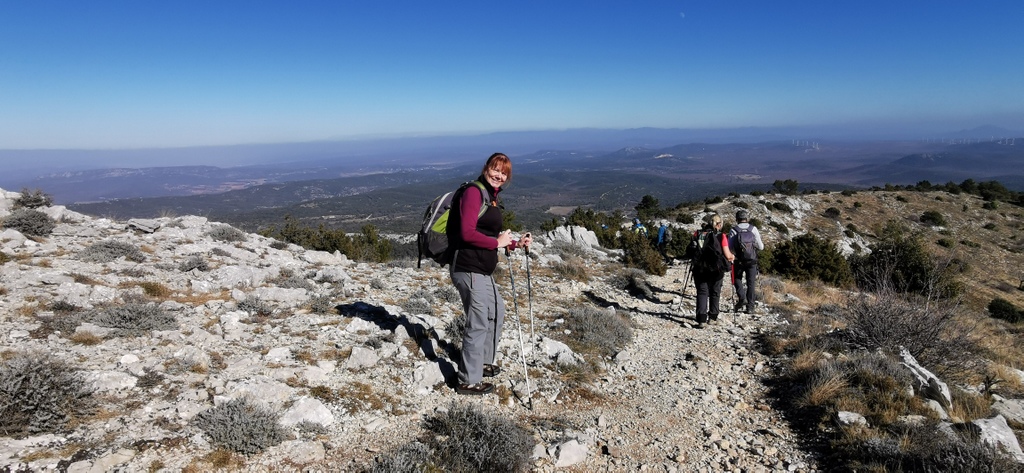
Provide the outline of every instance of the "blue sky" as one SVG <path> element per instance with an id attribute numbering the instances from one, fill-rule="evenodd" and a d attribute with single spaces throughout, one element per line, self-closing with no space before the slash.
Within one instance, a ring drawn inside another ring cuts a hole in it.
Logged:
<path id="1" fill-rule="evenodd" d="M 580 128 L 703 128 L 822 125 L 948 131 L 990 124 L 1024 131 L 1024 2 L 1014 1 L 593 1 L 439 2 L 413 1 L 107 1 L 0 0 L 0 149 L 169 147 Z"/>

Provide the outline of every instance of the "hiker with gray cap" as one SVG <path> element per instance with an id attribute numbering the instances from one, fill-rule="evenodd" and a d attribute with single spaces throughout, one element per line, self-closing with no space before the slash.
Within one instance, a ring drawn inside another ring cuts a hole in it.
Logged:
<path id="1" fill-rule="evenodd" d="M 736 211 L 737 224 L 730 230 L 728 239 L 730 248 L 735 256 L 733 268 L 733 283 L 738 300 L 734 308 L 735 313 L 745 310 L 747 314 L 753 314 L 756 306 L 756 281 L 758 274 L 758 253 L 765 248 L 761 236 L 757 227 L 749 223 L 749 213 L 745 210 Z"/>

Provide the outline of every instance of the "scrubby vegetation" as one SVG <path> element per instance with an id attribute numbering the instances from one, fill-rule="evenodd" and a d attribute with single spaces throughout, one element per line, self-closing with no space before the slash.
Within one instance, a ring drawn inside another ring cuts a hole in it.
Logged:
<path id="1" fill-rule="evenodd" d="M 228 401 L 198 414 L 194 417 L 192 423 L 200 429 L 215 444 L 243 454 L 251 454 L 258 453 L 269 447 L 276 445 L 286 439 L 286 432 L 277 424 L 278 416 L 268 409 L 261 407 L 244 397 Z"/>
<path id="2" fill-rule="evenodd" d="M 513 422 L 470 404 L 452 404 L 446 410 L 424 418 L 424 427 L 427 432 L 424 442 L 413 442 L 382 458 L 368 470 L 375 472 L 400 472 L 443 471 L 455 473 L 489 472 L 504 473 L 528 472 L 532 464 L 531 455 L 535 443 L 531 434 Z"/>
<path id="3" fill-rule="evenodd" d="M 1024 310 L 1022 310 L 1006 299 L 1000 298 L 996 298 L 991 301 L 987 308 L 992 317 L 1004 320 L 1013 323 L 1017 323 L 1024 322 Z"/>
<path id="4" fill-rule="evenodd" d="M 13 209 L 27 208 L 25 209 L 37 209 L 43 207 L 48 207 L 53 205 L 53 198 L 39 189 L 30 190 L 24 187 L 21 192 L 20 196 L 13 201 Z"/>
<path id="5" fill-rule="evenodd" d="M 79 252 L 78 256 L 83 262 L 104 263 L 111 262 L 123 257 L 127 260 L 137 262 L 145 261 L 146 257 L 140 248 L 130 243 L 114 240 L 106 240 L 90 245 Z"/>
<path id="6" fill-rule="evenodd" d="M 614 310 L 602 309 L 589 305 L 584 305 L 571 308 L 565 318 L 566 340 L 573 349 L 582 353 L 594 353 L 600 356 L 607 357 L 612 356 L 632 341 L 633 335 L 631 325 L 627 319 Z"/>
<path id="7" fill-rule="evenodd" d="M 381 237 L 377 228 L 372 225 L 365 225 L 360 233 L 353 236 L 346 233 L 342 230 L 329 229 L 323 224 L 315 228 L 301 225 L 298 220 L 290 216 L 285 216 L 284 225 L 280 228 L 273 226 L 260 231 L 261 235 L 301 246 L 308 249 L 331 252 L 338 251 L 355 261 L 386 262 L 390 260 L 392 256 L 394 245 L 390 240 Z"/>
<path id="8" fill-rule="evenodd" d="M 207 236 L 214 240 L 224 242 L 243 242 L 247 240 L 247 234 L 238 229 L 228 225 L 220 225 L 213 228 L 207 232 Z"/>
<path id="9" fill-rule="evenodd" d="M 91 393 L 81 374 L 62 361 L 58 361 L 45 353 L 22 353 L 0 363 L 0 434 L 17 437 L 32 434 L 59 432 L 74 418 L 87 414 L 94 404 Z"/>
<path id="10" fill-rule="evenodd" d="M 759 254 L 759 261 L 765 271 L 783 276 L 798 281 L 818 280 L 839 287 L 847 287 L 853 284 L 853 274 L 847 261 L 839 252 L 833 243 L 811 234 L 803 234 L 789 241 L 785 241 Z"/>
<path id="11" fill-rule="evenodd" d="M 4 228 L 16 230 L 25 235 L 42 237 L 50 235 L 56 226 L 56 222 L 46 214 L 38 210 L 31 208 L 22 208 L 12 211 L 11 214 L 3 218 L 0 222 Z"/>

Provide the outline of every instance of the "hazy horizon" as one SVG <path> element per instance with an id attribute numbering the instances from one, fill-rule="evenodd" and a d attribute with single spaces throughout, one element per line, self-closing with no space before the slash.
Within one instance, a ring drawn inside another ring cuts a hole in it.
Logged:
<path id="1" fill-rule="evenodd" d="M 68 149 L 117 150 L 375 140 L 588 129 L 683 129 L 794 128 L 845 129 L 853 133 L 902 133 L 910 137 L 988 126 L 1024 131 L 1024 91 L 1018 86 L 1024 67 L 1019 58 L 1018 21 L 1024 9 L 1021 2 L 811 2 L 694 2 L 662 1 L 635 3 L 545 2 L 438 4 L 405 1 L 274 3 L 184 1 L 171 3 L 57 0 L 0 3 L 0 88 L 5 112 L 0 118 L 0 149 Z"/>

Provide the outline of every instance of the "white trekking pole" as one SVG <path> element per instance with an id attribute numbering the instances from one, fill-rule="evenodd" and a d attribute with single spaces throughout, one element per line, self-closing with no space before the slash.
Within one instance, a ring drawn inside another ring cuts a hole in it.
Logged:
<path id="1" fill-rule="evenodd" d="M 531 343 L 535 340 L 534 321 L 532 306 L 532 283 L 530 269 L 530 260 L 529 247 L 525 247 L 524 252 L 525 252 L 527 281 L 528 299 L 528 308 L 530 319 L 530 337 Z"/>
<path id="2" fill-rule="evenodd" d="M 528 408 L 532 410 L 532 399 L 528 371 L 522 334 L 521 321 L 519 316 L 517 296 L 514 281 L 514 274 L 511 257 L 511 253 L 506 247 L 506 256 L 508 265 L 510 284 L 512 293 L 512 297 L 514 309 L 514 314 L 517 324 L 517 330 L 519 339 L 521 359 L 523 367 L 526 386 L 526 396 Z"/>

